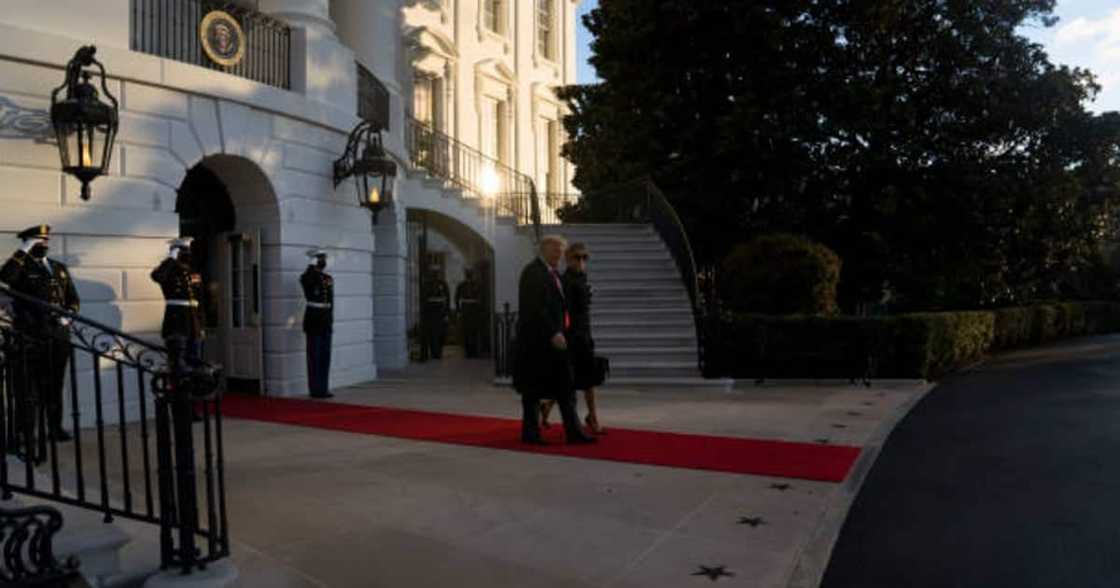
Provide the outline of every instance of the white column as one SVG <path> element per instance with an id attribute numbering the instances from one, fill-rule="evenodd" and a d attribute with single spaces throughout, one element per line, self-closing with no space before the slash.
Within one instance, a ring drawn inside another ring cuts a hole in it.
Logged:
<path id="1" fill-rule="evenodd" d="M 329 0 L 260 0 L 260 10 L 264 13 L 286 22 L 292 27 L 291 50 L 291 64 L 292 90 L 303 93 L 308 99 L 324 102 L 338 109 L 351 114 L 356 112 L 356 72 L 353 52 L 339 42 L 335 34 L 335 22 L 331 19 Z"/>

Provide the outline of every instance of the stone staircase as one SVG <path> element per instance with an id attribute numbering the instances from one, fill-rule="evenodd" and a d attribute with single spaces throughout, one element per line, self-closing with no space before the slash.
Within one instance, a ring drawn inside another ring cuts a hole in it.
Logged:
<path id="1" fill-rule="evenodd" d="M 727 380 L 704 380 L 699 372 L 697 337 L 690 300 L 672 256 L 653 227 L 646 224 L 567 224 L 542 226 L 542 234 L 561 234 L 571 242 L 583 242 L 590 248 L 589 280 L 592 287 L 592 327 L 597 353 L 611 360 L 611 383 L 627 385 L 674 385 L 727 387 Z"/>

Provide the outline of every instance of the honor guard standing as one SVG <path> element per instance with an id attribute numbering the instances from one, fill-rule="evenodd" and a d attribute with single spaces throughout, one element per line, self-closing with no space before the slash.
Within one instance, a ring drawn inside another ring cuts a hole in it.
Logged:
<path id="1" fill-rule="evenodd" d="M 53 439 L 65 442 L 73 437 L 63 429 L 62 399 L 65 374 L 71 353 L 70 319 L 16 298 L 13 303 L 15 327 L 18 331 L 34 337 L 24 349 L 25 356 L 16 360 L 13 371 L 16 393 L 16 433 L 25 431 L 33 436 L 39 421 L 35 405 L 46 410 L 46 424 Z M 79 298 L 71 275 L 64 263 L 48 258 L 50 225 L 39 225 L 20 232 L 18 236 L 23 242 L 21 248 L 14 253 L 0 269 L 0 282 L 5 283 L 14 291 L 77 314 L 79 308 Z M 40 457 L 45 458 L 45 436 L 37 436 Z"/>
<path id="2" fill-rule="evenodd" d="M 312 398 L 330 398 L 334 396 L 329 391 L 329 377 L 331 357 L 333 322 L 333 278 L 324 271 L 327 264 L 327 252 L 321 249 L 312 249 L 307 252 L 310 263 L 300 279 L 307 305 L 303 321 L 303 329 L 306 335 L 307 365 L 309 392 Z"/>
<path id="3" fill-rule="evenodd" d="M 426 342 L 430 357 L 434 359 L 441 359 L 449 311 L 450 297 L 450 289 L 438 271 L 439 266 L 433 265 L 430 269 L 424 281 L 423 294 L 423 319 L 427 332 L 427 338 Z"/>
<path id="4" fill-rule="evenodd" d="M 151 273 L 151 277 L 161 288 L 166 304 L 161 334 L 168 349 L 170 362 L 174 368 L 182 370 L 199 366 L 202 362 L 202 344 L 205 334 L 201 303 L 203 284 L 200 274 L 192 270 L 191 246 L 193 239 L 188 236 L 170 241 L 169 254 Z"/>
<path id="5" fill-rule="evenodd" d="M 455 294 L 455 301 L 456 309 L 460 319 L 460 325 L 466 358 L 478 357 L 483 326 L 483 316 L 481 304 L 481 287 L 474 277 L 474 272 L 470 269 L 466 269 L 464 273 L 464 281 L 457 286 Z"/>

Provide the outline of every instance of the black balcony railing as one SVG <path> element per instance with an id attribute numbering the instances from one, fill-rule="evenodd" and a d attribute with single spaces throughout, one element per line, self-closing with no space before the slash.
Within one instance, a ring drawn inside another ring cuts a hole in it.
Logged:
<path id="1" fill-rule="evenodd" d="M 17 455 L 24 461 L 20 467 L 0 459 L 0 490 L 5 500 L 18 493 L 103 513 L 106 523 L 119 516 L 160 526 L 161 567 L 179 568 L 184 574 L 229 555 L 220 395 L 216 391 L 220 374 L 213 365 L 183 365 L 165 348 L 17 292 L 0 283 L 0 296 L 16 302 L 14 313 L 27 312 L 55 327 L 34 329 L 11 312 L 0 308 L 0 453 Z M 60 385 L 69 405 L 62 424 L 73 432 L 72 439 L 64 441 L 49 431 L 52 398 Z"/>
<path id="2" fill-rule="evenodd" d="M 361 119 L 373 122 L 383 130 L 390 130 L 390 93 L 384 84 L 366 68 L 357 62 L 358 106 L 358 115 Z"/>
<path id="3" fill-rule="evenodd" d="M 130 46 L 132 50 L 216 70 L 285 89 L 291 89 L 290 65 L 291 29 L 284 23 L 268 16 L 232 3 L 207 0 L 131 0 L 130 21 Z M 235 18 L 243 31 L 245 45 L 243 58 L 235 65 L 227 67 L 214 62 L 204 52 L 199 35 L 200 22 L 211 10 L 223 10 Z"/>
<path id="4" fill-rule="evenodd" d="M 409 117 L 406 132 L 406 143 L 412 167 L 425 169 L 430 175 L 445 181 L 462 191 L 464 197 L 479 199 L 484 206 L 492 206 L 498 216 L 513 217 L 519 225 L 533 225 L 535 239 L 540 239 L 541 212 L 534 183 L 528 176 L 418 120 Z"/>

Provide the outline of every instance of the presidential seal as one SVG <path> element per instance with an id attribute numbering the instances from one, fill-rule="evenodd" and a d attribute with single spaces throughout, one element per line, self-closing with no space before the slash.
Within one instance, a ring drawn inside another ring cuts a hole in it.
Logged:
<path id="1" fill-rule="evenodd" d="M 245 36 L 237 20 L 227 13 L 221 10 L 213 10 L 205 15 L 199 26 L 199 35 L 204 52 L 213 62 L 226 67 L 236 66 L 243 59 L 245 47 Z"/>

